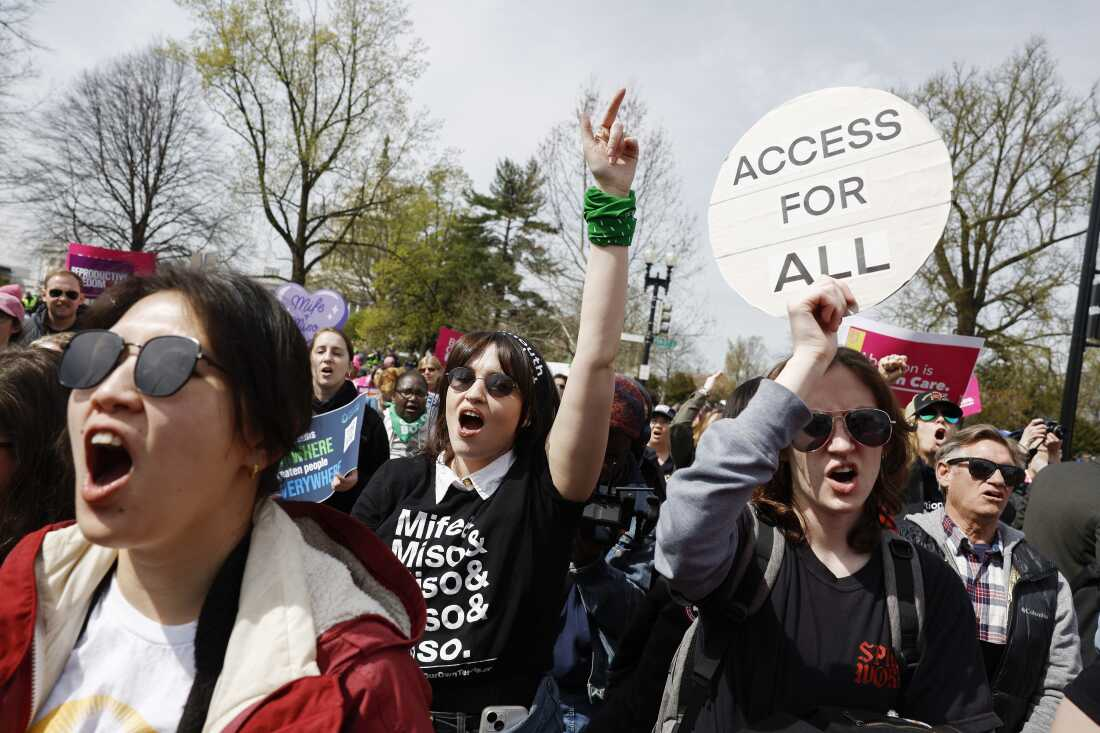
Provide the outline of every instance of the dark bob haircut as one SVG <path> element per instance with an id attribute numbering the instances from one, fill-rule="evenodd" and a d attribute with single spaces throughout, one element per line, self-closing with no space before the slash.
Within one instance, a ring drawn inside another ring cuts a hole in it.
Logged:
<path id="1" fill-rule="evenodd" d="M 522 402 L 522 409 L 512 450 L 518 454 L 527 455 L 533 450 L 543 450 L 561 400 L 545 362 L 531 344 L 532 357 L 515 337 L 504 332 L 479 331 L 466 334 L 452 347 L 447 359 L 446 373 L 460 366 L 466 366 L 477 358 L 490 346 L 494 347 L 503 372 L 516 381 Z M 450 461 L 454 455 L 447 429 L 447 397 L 449 389 L 449 379 L 440 380 L 439 405 L 427 448 L 428 455 L 444 454 L 445 460 Z M 535 368 L 533 359 L 541 364 L 541 373 Z"/>
<path id="2" fill-rule="evenodd" d="M 74 517 L 74 472 L 66 420 L 69 391 L 60 385 L 58 375 L 61 353 L 44 349 L 12 346 L 4 350 L 0 356 L 0 435 L 12 442 L 10 450 L 14 460 L 14 469 L 6 490 L 0 490 L 0 562 L 24 535 L 45 525 Z"/>
<path id="3" fill-rule="evenodd" d="M 278 462 L 292 448 L 297 438 L 307 430 L 312 417 L 311 401 L 312 387 L 308 351 L 305 340 L 290 315 L 267 290 L 246 276 L 228 272 L 213 272 L 175 266 L 161 266 L 154 275 L 130 278 L 114 285 L 100 296 L 86 314 L 85 327 L 109 329 L 137 302 L 156 293 L 174 290 L 184 297 L 206 335 L 212 356 L 224 370 L 222 374 L 235 398 L 234 421 L 239 436 L 255 438 L 273 461 L 261 474 L 260 493 L 278 492 Z"/>
<path id="4" fill-rule="evenodd" d="M 893 393 L 876 368 L 862 353 L 840 346 L 829 368 L 845 367 L 872 393 L 875 406 L 887 412 L 894 423 L 891 438 L 884 447 L 879 473 L 859 519 L 849 533 L 848 542 L 853 549 L 862 552 L 870 552 L 880 540 L 881 530 L 880 513 L 891 518 L 900 511 L 911 458 L 911 449 L 908 433 L 913 430 L 905 421 Z M 791 469 L 791 448 L 787 446 L 781 454 L 779 467 L 770 482 L 754 491 L 753 501 L 760 515 L 783 531 L 786 537 L 794 541 L 802 541 L 805 537 L 804 527 L 793 502 L 793 473 Z M 774 379 L 786 364 L 786 359 L 769 372 L 768 379 Z"/>

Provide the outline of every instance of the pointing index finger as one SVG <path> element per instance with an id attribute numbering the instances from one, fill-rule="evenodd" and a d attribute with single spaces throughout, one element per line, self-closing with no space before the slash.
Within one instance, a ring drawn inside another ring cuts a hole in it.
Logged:
<path id="1" fill-rule="evenodd" d="M 613 98 L 603 119 L 601 126 L 609 130 L 616 119 L 619 108 L 625 96 L 626 92 L 626 88 L 620 88 Z"/>

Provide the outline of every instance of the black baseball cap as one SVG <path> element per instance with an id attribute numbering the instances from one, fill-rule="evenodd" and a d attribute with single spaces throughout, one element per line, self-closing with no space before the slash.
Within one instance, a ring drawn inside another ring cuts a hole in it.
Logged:
<path id="1" fill-rule="evenodd" d="M 931 407 L 936 406 L 940 407 L 944 415 L 962 418 L 962 409 L 943 392 L 935 391 L 928 391 L 916 395 L 911 402 L 912 414 L 917 415 Z"/>

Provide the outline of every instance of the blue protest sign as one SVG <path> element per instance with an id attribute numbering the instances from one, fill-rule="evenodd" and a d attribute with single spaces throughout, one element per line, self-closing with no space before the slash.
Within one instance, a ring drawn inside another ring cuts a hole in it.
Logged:
<path id="1" fill-rule="evenodd" d="M 299 437 L 292 451 L 281 461 L 278 474 L 281 487 L 281 498 L 294 501 L 322 502 L 333 494 L 332 481 L 335 476 L 345 476 L 357 468 L 359 447 L 366 399 L 365 395 L 361 395 L 341 408 L 314 416 L 309 431 Z"/>

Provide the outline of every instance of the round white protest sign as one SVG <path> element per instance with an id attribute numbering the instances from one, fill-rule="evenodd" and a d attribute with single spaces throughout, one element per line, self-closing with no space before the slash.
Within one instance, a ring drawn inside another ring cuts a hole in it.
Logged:
<path id="1" fill-rule="evenodd" d="M 825 274 L 849 284 L 863 310 L 879 303 L 907 282 L 918 270 L 933 250 L 947 222 L 952 190 L 951 159 L 939 134 L 920 111 L 896 96 L 880 90 L 857 88 L 831 88 L 800 96 L 769 112 L 737 142 L 722 166 L 710 200 L 709 231 L 714 255 L 724 279 L 749 303 L 771 315 L 786 316 L 786 304 L 800 296 Z"/>

